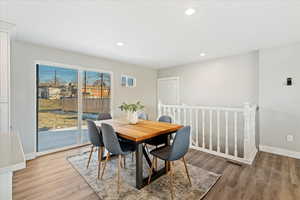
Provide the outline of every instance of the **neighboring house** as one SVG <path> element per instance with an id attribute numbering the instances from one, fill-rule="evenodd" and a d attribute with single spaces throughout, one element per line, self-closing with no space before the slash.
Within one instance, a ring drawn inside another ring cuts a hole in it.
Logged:
<path id="1" fill-rule="evenodd" d="M 94 98 L 105 97 L 110 97 L 110 88 L 105 86 L 104 85 L 102 89 L 101 90 L 101 86 L 87 85 L 83 88 L 82 89 L 82 93 L 86 96 Z"/>

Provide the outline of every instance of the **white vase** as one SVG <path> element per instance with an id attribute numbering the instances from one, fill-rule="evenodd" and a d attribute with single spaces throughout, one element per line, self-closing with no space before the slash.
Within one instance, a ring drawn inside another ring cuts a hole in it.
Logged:
<path id="1" fill-rule="evenodd" d="M 138 122 L 138 113 L 136 112 L 127 112 L 127 119 L 130 124 L 137 124 Z"/>

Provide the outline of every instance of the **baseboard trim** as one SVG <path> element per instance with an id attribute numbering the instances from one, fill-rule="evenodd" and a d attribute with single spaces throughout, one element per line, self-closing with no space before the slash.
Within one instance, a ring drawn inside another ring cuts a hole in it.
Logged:
<path id="1" fill-rule="evenodd" d="M 300 159 L 300 152 L 294 151 L 289 150 L 275 147 L 267 146 L 263 145 L 259 145 L 259 150 L 265 152 L 271 153 L 284 156 L 290 157 L 298 159 Z"/>
<path id="2" fill-rule="evenodd" d="M 26 161 L 35 159 L 36 157 L 36 153 L 34 152 L 32 153 L 25 154 L 25 157 Z"/>

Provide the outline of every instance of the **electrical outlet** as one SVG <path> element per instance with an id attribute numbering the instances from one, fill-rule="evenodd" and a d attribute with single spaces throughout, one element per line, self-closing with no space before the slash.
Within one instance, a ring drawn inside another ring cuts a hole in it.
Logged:
<path id="1" fill-rule="evenodd" d="M 287 141 L 290 142 L 294 141 L 294 139 L 293 135 L 287 135 L 286 138 Z"/>

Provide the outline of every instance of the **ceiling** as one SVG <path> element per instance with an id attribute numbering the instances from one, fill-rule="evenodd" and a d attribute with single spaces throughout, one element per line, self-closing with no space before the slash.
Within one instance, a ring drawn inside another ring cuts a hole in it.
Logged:
<path id="1" fill-rule="evenodd" d="M 0 16 L 16 24 L 17 28 L 16 39 L 96 56 L 104 57 L 135 64 L 156 68 L 161 68 L 191 63 L 214 58 L 238 54 L 249 51 L 292 43 L 300 41 L 300 2 L 296 0 L 197 0 L 191 1 L 185 0 L 61 0 L 0 0 L 1 9 Z M 195 8 L 196 14 L 189 16 L 185 15 L 186 8 Z M 117 42 L 123 42 L 123 46 L 116 45 Z M 206 52 L 206 56 L 200 56 L 201 52 Z"/>

